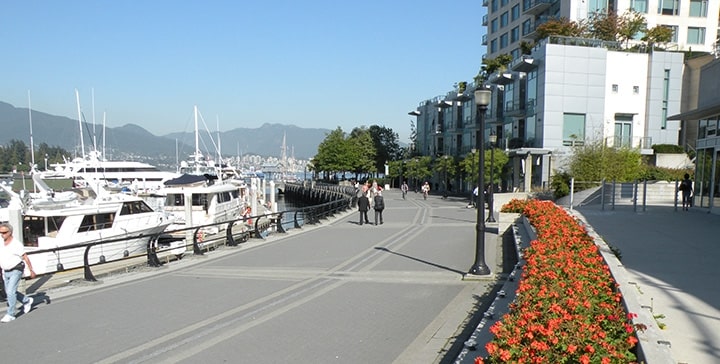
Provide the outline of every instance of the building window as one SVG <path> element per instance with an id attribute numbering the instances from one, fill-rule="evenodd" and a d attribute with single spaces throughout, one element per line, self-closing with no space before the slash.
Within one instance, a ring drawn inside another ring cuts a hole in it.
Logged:
<path id="1" fill-rule="evenodd" d="M 511 8 L 511 21 L 514 21 L 518 19 L 520 15 L 520 8 L 519 3 Z"/>
<path id="2" fill-rule="evenodd" d="M 496 53 L 497 51 L 497 39 L 493 39 L 490 44 L 490 53 Z"/>
<path id="3" fill-rule="evenodd" d="M 667 15 L 679 15 L 679 0 L 659 0 L 658 5 L 658 14 Z"/>
<path id="4" fill-rule="evenodd" d="M 496 18 L 491 21 L 491 34 L 496 33 L 498 28 L 498 19 Z"/>
<path id="5" fill-rule="evenodd" d="M 512 29 L 510 35 L 511 33 L 511 43 L 517 42 L 519 39 L 519 26 Z"/>
<path id="6" fill-rule="evenodd" d="M 708 0 L 690 0 L 690 7 L 689 16 L 694 17 L 707 17 L 708 4 Z"/>
<path id="7" fill-rule="evenodd" d="M 564 113 L 563 116 L 563 146 L 569 146 L 584 145 L 585 129 L 585 114 Z"/>
<path id="8" fill-rule="evenodd" d="M 639 94 L 640 90 L 640 87 L 638 86 L 633 86 L 633 93 L 635 94 Z"/>
<path id="9" fill-rule="evenodd" d="M 532 22 L 531 20 L 527 20 L 522 23 L 522 32 L 523 36 L 528 34 L 532 32 L 533 31 L 532 26 Z"/>
<path id="10" fill-rule="evenodd" d="M 510 0 L 501 0 L 501 7 L 507 5 L 509 1 Z"/>
<path id="11" fill-rule="evenodd" d="M 588 14 L 596 13 L 601 12 L 605 12 L 608 7 L 608 0 L 589 0 L 588 9 Z"/>
<path id="12" fill-rule="evenodd" d="M 521 54 L 521 50 L 518 48 L 513 49 L 510 53 L 514 60 L 520 58 Z"/>
<path id="13" fill-rule="evenodd" d="M 662 112 L 661 119 L 661 129 L 666 129 L 667 125 L 667 120 L 669 93 L 670 72 L 669 68 L 664 70 L 663 87 Z"/>
<path id="14" fill-rule="evenodd" d="M 631 0 L 631 3 L 630 8 L 639 13 L 647 14 L 648 10 L 648 0 Z"/>
<path id="15" fill-rule="evenodd" d="M 692 27 L 688 27 L 688 31 L 687 42 L 689 44 L 704 44 L 705 42 L 705 28 Z"/>
<path id="16" fill-rule="evenodd" d="M 500 36 L 500 49 L 503 49 L 507 47 L 508 45 L 508 33 L 504 33 L 504 34 Z"/>
<path id="17" fill-rule="evenodd" d="M 614 93 L 618 93 L 619 86 L 617 85 L 619 84 L 612 84 L 612 92 Z"/>
<path id="18" fill-rule="evenodd" d="M 633 119 L 632 115 L 616 115 L 615 119 L 614 132 L 614 147 L 629 148 L 631 147 L 632 137 L 632 125 Z"/>
<path id="19" fill-rule="evenodd" d="M 498 9 L 498 0 L 491 0 L 491 12 L 496 12 Z"/>
<path id="20" fill-rule="evenodd" d="M 507 26 L 509 17 L 508 12 L 504 12 L 500 17 L 500 24 L 501 28 Z"/>

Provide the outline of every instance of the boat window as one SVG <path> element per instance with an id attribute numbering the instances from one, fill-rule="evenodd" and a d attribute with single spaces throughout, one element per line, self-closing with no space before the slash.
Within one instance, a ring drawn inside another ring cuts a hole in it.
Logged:
<path id="1" fill-rule="evenodd" d="M 57 233 L 65 219 L 65 216 L 52 216 L 47 218 L 36 216 L 24 216 L 23 221 L 23 242 L 25 246 L 38 246 L 38 238 L 45 236 L 53 237 L 57 235 Z M 47 232 L 45 222 L 47 219 Z"/>
<path id="2" fill-rule="evenodd" d="M 133 201 L 129 202 L 125 202 L 122 207 L 120 215 L 126 215 L 153 212 L 153 210 L 143 201 Z"/>
<path id="3" fill-rule="evenodd" d="M 206 206 L 209 200 L 210 201 L 212 197 L 213 196 L 208 196 L 208 194 L 193 194 L 192 197 L 192 205 L 195 206 Z"/>
<path id="4" fill-rule="evenodd" d="M 79 227 L 78 232 L 84 232 L 104 229 L 111 228 L 114 218 L 114 213 L 102 213 L 100 214 L 96 214 L 88 215 L 84 216 L 83 220 Z"/>
<path id="5" fill-rule="evenodd" d="M 227 202 L 232 200 L 231 196 L 229 192 L 224 192 L 218 195 L 218 202 Z"/>
<path id="6" fill-rule="evenodd" d="M 232 193 L 233 199 L 238 199 L 240 194 L 238 190 L 233 190 Z"/>
<path id="7" fill-rule="evenodd" d="M 166 197 L 166 201 L 165 205 L 168 206 L 184 206 L 184 196 L 181 194 L 168 194 Z"/>

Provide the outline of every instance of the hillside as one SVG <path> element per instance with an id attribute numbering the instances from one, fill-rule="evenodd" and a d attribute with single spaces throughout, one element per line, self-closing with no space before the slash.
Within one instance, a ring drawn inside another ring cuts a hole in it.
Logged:
<path id="1" fill-rule="evenodd" d="M 238 154 L 238 150 L 244 154 L 254 154 L 280 157 L 283 134 L 287 135 L 288 156 L 293 155 L 300 159 L 308 159 L 316 154 L 317 147 L 331 130 L 326 129 L 302 128 L 293 125 L 265 124 L 258 128 L 238 128 L 220 133 L 222 154 L 226 156 Z M 106 127 L 105 143 L 107 154 L 112 158 L 128 155 L 150 157 L 154 159 L 175 159 L 177 149 L 181 160 L 194 151 L 194 133 L 173 133 L 158 137 L 137 124 L 127 124 L 120 127 Z M 58 146 L 70 151 L 80 150 L 80 141 L 79 124 L 77 120 L 33 110 L 32 114 L 33 132 L 33 141 L 35 145 L 45 143 L 51 146 Z M 24 141 L 29 147 L 30 131 L 27 108 L 17 108 L 8 103 L 0 102 L 0 124 L 3 128 L 0 138 L 0 143 L 5 144 L 14 139 Z M 83 141 L 86 151 L 91 148 L 93 140 L 97 140 L 98 148 L 102 148 L 102 125 L 95 125 L 95 138 L 93 138 L 93 124 L 83 121 Z M 202 140 L 201 149 L 207 153 L 213 144 L 207 131 L 201 131 Z M 213 132 L 212 138 L 217 138 L 217 133 Z"/>

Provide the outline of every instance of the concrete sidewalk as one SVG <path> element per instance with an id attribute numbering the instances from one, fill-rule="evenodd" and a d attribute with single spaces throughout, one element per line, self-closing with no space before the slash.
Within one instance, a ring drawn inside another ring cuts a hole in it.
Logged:
<path id="1" fill-rule="evenodd" d="M 359 226 L 357 210 L 350 210 L 316 225 L 291 230 L 288 234 L 274 234 L 265 240 L 254 239 L 235 248 L 220 248 L 201 257 L 188 257 L 159 268 L 118 268 L 122 274 L 110 274 L 111 264 L 92 267 L 100 282 L 83 284 L 81 270 L 25 281 L 25 289 L 37 300 L 32 311 L 0 329 L 12 329 L 14 334 L 7 336 L 2 358 L 9 362 L 158 362 L 236 361 L 257 363 L 298 362 L 395 363 L 452 363 L 483 307 L 503 269 L 503 248 L 492 225 L 486 230 L 486 262 L 494 274 L 476 282 L 462 279 L 474 261 L 476 209 L 467 208 L 467 199 L 431 196 L 425 201 L 420 194 L 410 193 L 405 201 L 397 191 L 385 191 L 386 207 L 383 226 Z M 35 350 L 26 350 L 29 336 Z"/>
<path id="2" fill-rule="evenodd" d="M 637 285 L 637 296 L 641 305 L 651 311 L 662 334 L 670 344 L 670 350 L 676 363 L 720 363 L 720 291 L 715 280 L 720 274 L 720 246 L 717 227 L 720 222 L 720 217 L 694 207 L 689 211 L 675 211 L 674 207 L 653 206 L 645 212 L 635 212 L 631 209 L 601 210 L 599 206 L 583 206 L 574 210 L 610 245 L 620 250 L 622 264 Z"/>

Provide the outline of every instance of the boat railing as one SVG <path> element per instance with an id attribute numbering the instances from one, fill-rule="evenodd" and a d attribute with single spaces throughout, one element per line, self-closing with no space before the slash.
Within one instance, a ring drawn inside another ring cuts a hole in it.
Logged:
<path id="1" fill-rule="evenodd" d="M 304 201 L 308 206 L 282 211 L 249 216 L 225 222 L 194 226 L 173 230 L 166 230 L 156 234 L 142 234 L 130 235 L 120 238 L 104 239 L 52 248 L 26 251 L 28 255 L 52 253 L 58 257 L 56 271 L 63 271 L 64 267 L 59 257 L 64 255 L 61 251 L 85 248 L 83 259 L 84 281 L 98 281 L 90 268 L 107 263 L 102 254 L 97 262 L 89 262 L 91 249 L 102 249 L 102 245 L 136 239 L 147 239 L 146 253 L 132 255 L 126 250 L 120 260 L 136 258 L 147 255 L 147 265 L 151 267 L 159 267 L 163 265 L 158 255 L 167 254 L 179 246 L 161 247 L 159 241 L 162 236 L 193 236 L 185 244 L 185 251 L 192 251 L 194 255 L 202 255 L 207 251 L 222 245 L 234 247 L 251 239 L 266 239 L 269 234 L 282 234 L 291 229 L 301 229 L 306 225 L 313 225 L 353 207 L 356 202 L 355 191 L 353 187 L 326 185 L 308 185 L 297 183 L 289 184 L 291 189 L 304 189 Z M 219 233 L 206 237 L 203 232 L 209 228 L 215 228 Z"/>

